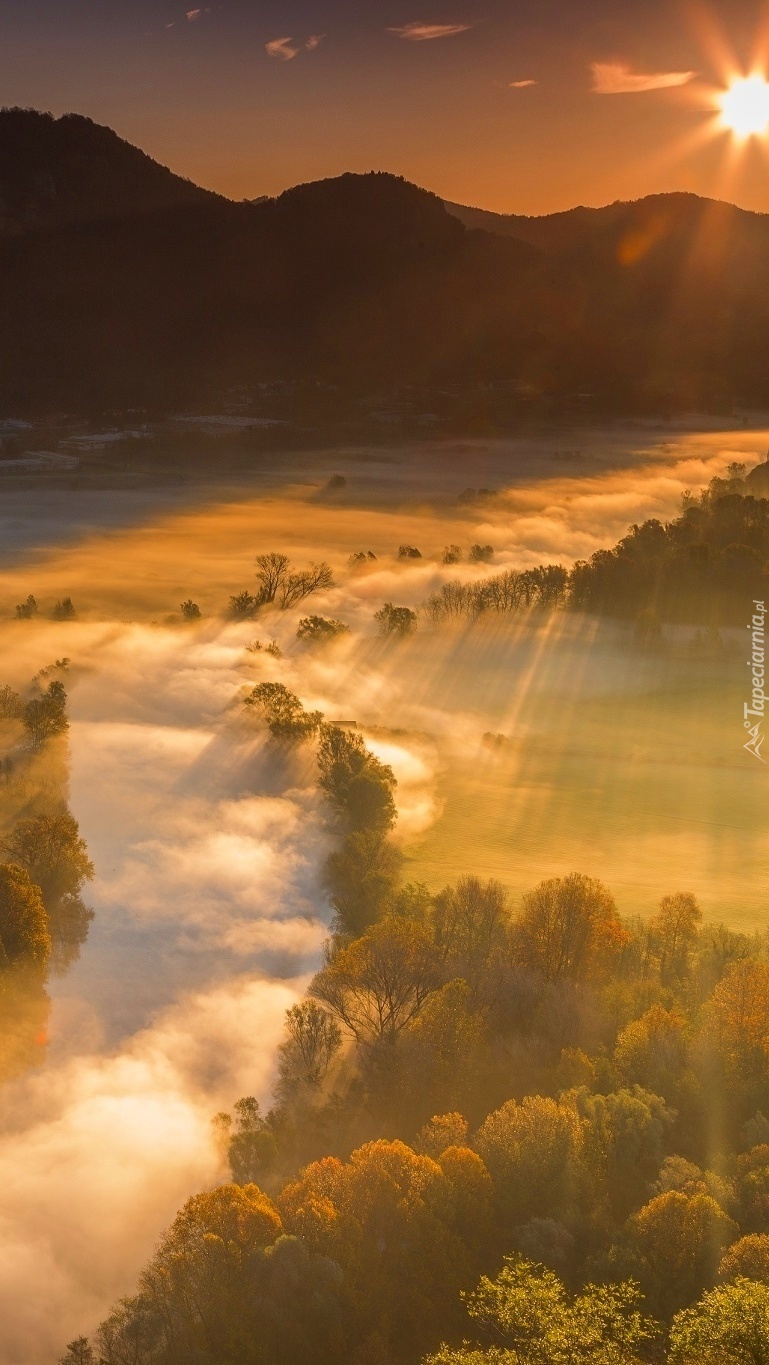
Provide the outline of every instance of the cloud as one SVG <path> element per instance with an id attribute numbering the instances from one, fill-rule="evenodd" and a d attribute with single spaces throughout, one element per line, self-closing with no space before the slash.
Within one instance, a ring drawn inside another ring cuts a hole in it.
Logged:
<path id="1" fill-rule="evenodd" d="M 316 50 L 322 43 L 325 39 L 326 35 L 322 34 L 311 35 L 304 44 L 306 50 L 309 52 Z"/>
<path id="2" fill-rule="evenodd" d="M 294 41 L 292 37 L 288 36 L 274 39 L 265 44 L 265 49 L 268 55 L 272 58 L 284 61 L 289 61 L 295 58 L 298 54 L 299 48 L 293 45 Z"/>
<path id="3" fill-rule="evenodd" d="M 186 12 L 186 17 L 189 22 L 194 22 L 198 20 L 205 11 L 201 8 L 195 8 Z"/>
<path id="4" fill-rule="evenodd" d="M 538 82 L 534 79 L 522 79 L 515 81 L 509 82 L 509 88 L 514 89 L 522 89 L 529 88 L 538 84 Z"/>
<path id="5" fill-rule="evenodd" d="M 388 28 L 388 32 L 410 41 L 428 41 L 457 35 L 471 29 L 474 25 L 467 23 L 441 24 L 431 24 L 420 22 L 412 22 L 405 25 Z"/>
<path id="6" fill-rule="evenodd" d="M 593 77 L 593 93 L 608 95 L 631 93 L 638 93 L 680 87 L 689 83 L 698 74 L 693 71 L 682 71 L 647 73 L 634 73 L 626 63 L 590 63 Z"/>

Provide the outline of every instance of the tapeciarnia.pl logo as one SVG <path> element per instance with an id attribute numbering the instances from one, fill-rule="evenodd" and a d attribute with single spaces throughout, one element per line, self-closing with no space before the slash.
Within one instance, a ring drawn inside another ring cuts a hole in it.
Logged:
<path id="1" fill-rule="evenodd" d="M 742 746 L 760 761 L 766 763 L 761 753 L 761 748 L 765 737 L 762 731 L 762 725 L 765 715 L 766 696 L 764 687 L 765 681 L 765 621 L 766 611 L 764 601 L 753 600 L 754 613 L 747 628 L 751 633 L 751 657 L 747 662 L 751 672 L 751 701 L 744 704 L 744 728 L 749 732 L 749 740 Z"/>

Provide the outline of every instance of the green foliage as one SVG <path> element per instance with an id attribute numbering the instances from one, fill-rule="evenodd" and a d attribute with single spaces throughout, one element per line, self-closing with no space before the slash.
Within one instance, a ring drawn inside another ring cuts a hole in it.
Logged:
<path id="1" fill-rule="evenodd" d="M 655 1324 L 642 1314 L 639 1288 L 632 1282 L 605 1286 L 590 1285 L 579 1295 L 569 1295 L 558 1277 L 550 1270 L 519 1257 L 507 1257 L 504 1268 L 493 1282 L 484 1275 L 477 1289 L 466 1298 L 469 1316 L 491 1334 L 497 1344 L 488 1351 L 467 1346 L 455 1350 L 447 1346 L 428 1358 L 426 1365 L 633 1365 L 656 1336 Z"/>
<path id="2" fill-rule="evenodd" d="M 332 807 L 351 832 L 374 831 L 384 833 L 392 827 L 397 817 L 393 792 L 397 784 L 391 768 L 384 764 L 369 751 L 360 735 L 335 726 L 323 725 L 321 729 L 318 756 L 319 785 Z"/>
<path id="3" fill-rule="evenodd" d="M 302 743 L 311 738 L 320 729 L 323 719 L 322 712 L 307 712 L 298 698 L 282 684 L 266 682 L 256 686 L 245 700 L 245 705 L 257 709 L 262 715 L 274 739 L 290 745 Z"/>
<path id="4" fill-rule="evenodd" d="M 688 501 L 680 517 L 665 525 L 655 519 L 633 526 L 612 550 L 597 551 L 588 562 L 577 563 L 569 579 L 569 603 L 575 608 L 635 619 L 652 608 L 659 619 L 670 621 L 729 619 L 738 602 L 764 596 L 769 583 L 766 566 L 769 555 L 769 500 L 748 495 L 748 486 L 740 480 L 713 480 L 698 502 Z"/>
<path id="5" fill-rule="evenodd" d="M 705 1294 L 699 1303 L 677 1314 L 672 1324 L 671 1335 L 670 1365 L 769 1365 L 769 1286 L 740 1278 L 732 1284 L 718 1287 Z"/>

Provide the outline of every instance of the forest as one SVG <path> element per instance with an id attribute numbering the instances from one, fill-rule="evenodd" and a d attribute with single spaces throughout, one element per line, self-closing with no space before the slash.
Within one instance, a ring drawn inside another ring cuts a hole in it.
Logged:
<path id="1" fill-rule="evenodd" d="M 313 745 L 318 786 L 335 840 L 324 874 L 334 916 L 323 959 L 304 1000 L 288 1009 L 269 1111 L 248 1095 L 212 1120 L 229 1181 L 190 1198 L 164 1236 L 130 1296 L 117 1304 L 91 1340 L 70 1342 L 61 1365 L 526 1365 L 769 1362 L 769 934 L 747 935 L 704 919 L 693 894 L 673 886 L 644 921 L 623 916 L 610 888 L 581 871 L 543 881 L 512 905 L 502 884 L 466 875 L 437 894 L 403 880 L 402 858 L 392 836 L 397 819 L 395 776 L 352 728 L 329 724 L 280 683 L 260 683 L 244 699 L 243 714 L 279 753 Z"/>

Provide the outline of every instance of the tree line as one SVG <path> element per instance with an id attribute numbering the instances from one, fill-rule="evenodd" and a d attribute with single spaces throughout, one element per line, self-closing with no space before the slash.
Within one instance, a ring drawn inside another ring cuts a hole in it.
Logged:
<path id="1" fill-rule="evenodd" d="M 50 970 L 62 972 L 77 959 L 94 915 L 82 898 L 83 885 L 93 877 L 94 869 L 66 799 L 68 771 L 67 736 L 67 693 L 61 680 L 55 677 L 44 689 L 39 683 L 27 699 L 6 685 L 0 689 L 0 775 L 0 1076 L 4 1079 L 38 1059 L 44 1043 L 49 1002 L 45 987 Z"/>

